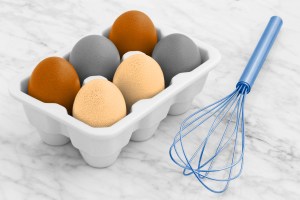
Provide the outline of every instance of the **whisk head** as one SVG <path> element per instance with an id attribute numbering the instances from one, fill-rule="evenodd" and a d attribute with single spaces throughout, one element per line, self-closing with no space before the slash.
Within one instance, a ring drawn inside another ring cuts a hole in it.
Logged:
<path id="1" fill-rule="evenodd" d="M 233 92 L 224 98 L 208 106 L 193 113 L 183 121 L 178 132 L 175 136 L 169 151 L 170 156 L 174 163 L 183 169 L 183 174 L 187 176 L 194 174 L 201 184 L 210 191 L 217 193 L 222 193 L 227 189 L 230 181 L 235 179 L 240 175 L 243 168 L 244 144 L 244 104 L 246 95 L 249 91 L 247 85 L 243 84 L 239 84 Z"/>

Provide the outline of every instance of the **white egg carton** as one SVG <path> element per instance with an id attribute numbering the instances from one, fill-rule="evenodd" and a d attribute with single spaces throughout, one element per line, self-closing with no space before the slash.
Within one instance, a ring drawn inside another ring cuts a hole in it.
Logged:
<path id="1" fill-rule="evenodd" d="M 109 166 L 115 162 L 123 147 L 127 145 L 130 140 L 135 141 L 145 141 L 153 136 L 161 121 L 168 115 L 180 115 L 188 110 L 194 97 L 202 90 L 209 72 L 216 66 L 219 61 L 221 56 L 217 50 L 211 46 L 203 42 L 194 40 L 199 47 L 202 60 L 202 64 L 190 72 L 181 73 L 172 78 L 171 85 L 155 96 L 149 99 L 140 100 L 133 105 L 132 110 L 128 115 L 110 127 L 98 128 L 94 128 L 68 115 L 65 108 L 55 103 L 44 103 L 28 95 L 27 90 L 28 82 L 32 69 L 12 82 L 10 89 L 10 94 L 16 99 L 22 103 L 26 114 L 31 124 L 36 127 L 41 138 L 44 142 L 50 145 L 63 145 L 71 141 L 72 145 L 79 150 L 85 161 L 90 165 L 94 167 L 105 167 Z M 107 30 L 102 34 L 107 36 Z M 158 29 L 159 37 L 162 35 Z M 68 54 L 64 57 L 68 60 Z"/>

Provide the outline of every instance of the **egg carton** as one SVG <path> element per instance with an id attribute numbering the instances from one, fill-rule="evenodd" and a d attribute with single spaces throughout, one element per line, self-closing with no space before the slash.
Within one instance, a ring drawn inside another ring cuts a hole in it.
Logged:
<path id="1" fill-rule="evenodd" d="M 44 142 L 50 145 L 63 145 L 71 141 L 72 145 L 79 150 L 83 158 L 90 166 L 102 168 L 112 165 L 117 159 L 121 151 L 130 141 L 145 141 L 152 137 L 157 129 L 161 121 L 168 115 L 178 115 L 182 114 L 188 110 L 194 98 L 202 89 L 209 73 L 217 64 L 221 57 L 217 49 L 203 42 L 193 39 L 199 48 L 202 60 L 201 65 L 197 67 L 192 71 L 178 74 L 171 79 L 171 84 L 161 92 L 152 98 L 140 100 L 133 105 L 130 113 L 125 117 L 110 127 L 94 128 L 68 115 L 65 108 L 55 103 L 44 103 L 28 95 L 27 90 L 28 83 L 32 70 L 28 71 L 14 80 L 10 86 L 10 94 L 17 100 L 22 103 L 26 114 L 31 124 L 36 127 L 41 138 Z M 159 29 L 157 35 L 161 38 L 163 34 Z M 109 30 L 105 30 L 102 35 L 107 36 Z M 68 60 L 70 54 L 67 54 L 63 57 Z"/>

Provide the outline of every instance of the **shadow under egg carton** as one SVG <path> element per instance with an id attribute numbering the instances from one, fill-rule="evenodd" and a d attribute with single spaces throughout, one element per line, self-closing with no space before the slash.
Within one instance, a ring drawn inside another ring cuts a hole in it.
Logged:
<path id="1" fill-rule="evenodd" d="M 194 98 L 203 88 L 209 72 L 216 66 L 220 59 L 220 54 L 216 49 L 205 43 L 197 40 L 196 44 L 198 45 L 202 59 L 202 63 L 192 71 L 179 74 L 173 77 L 170 85 L 157 95 L 149 99 L 144 99 L 137 102 L 132 106 L 132 111 L 125 117 L 110 127 L 94 128 L 68 115 L 66 109 L 58 104 L 50 103 L 44 103 L 28 95 L 27 90 L 28 82 L 31 72 L 29 71 L 12 82 L 10 89 L 10 94 L 16 99 L 22 103 L 26 114 L 31 124 L 36 127 L 42 140 L 46 143 L 52 145 L 63 145 L 71 141 L 72 145 L 79 150 L 85 161 L 90 165 L 94 167 L 108 167 L 116 161 L 123 147 L 127 145 L 130 140 L 135 141 L 145 141 L 153 136 L 161 121 L 168 115 L 180 115 L 188 110 Z M 161 31 L 158 30 L 159 39 L 162 36 Z M 109 30 L 104 31 L 103 35 L 106 36 Z M 63 57 L 68 60 L 68 53 Z"/>

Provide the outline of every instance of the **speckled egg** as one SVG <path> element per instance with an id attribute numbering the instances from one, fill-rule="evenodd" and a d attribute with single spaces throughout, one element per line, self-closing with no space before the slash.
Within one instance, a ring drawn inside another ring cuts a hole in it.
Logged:
<path id="1" fill-rule="evenodd" d="M 82 87 L 76 96 L 73 107 L 73 116 L 77 119 L 93 127 L 107 127 L 112 125 L 121 119 L 126 116 L 126 106 L 124 98 L 122 94 L 118 88 L 111 82 L 107 80 L 103 79 L 96 79 L 88 82 Z"/>
<path id="2" fill-rule="evenodd" d="M 113 83 L 120 89 L 125 99 L 128 112 L 134 103 L 142 99 L 145 99 L 153 97 L 164 89 L 164 78 L 163 73 L 158 63 L 151 57 L 144 54 L 136 54 L 132 55 L 123 61 L 117 69 L 113 79 Z"/>

